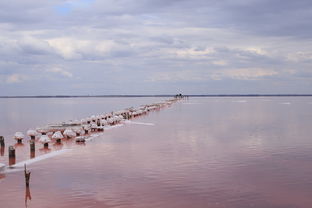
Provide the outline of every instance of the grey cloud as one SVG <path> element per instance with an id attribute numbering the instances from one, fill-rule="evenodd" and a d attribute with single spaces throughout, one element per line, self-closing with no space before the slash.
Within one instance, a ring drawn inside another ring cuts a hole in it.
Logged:
<path id="1" fill-rule="evenodd" d="M 61 15 L 56 8 L 69 1 L 44 1 L 32 0 L 22 1 L 12 0 L 6 3 L 0 1 L 0 68 L 1 80 L 8 80 L 12 82 L 8 87 L 5 82 L 0 84 L 5 93 L 19 94 L 16 92 L 34 94 L 88 94 L 92 92 L 99 94 L 128 93 L 167 93 L 169 88 L 173 94 L 178 88 L 190 93 L 217 92 L 266 92 L 277 82 L 283 83 L 276 92 L 286 91 L 309 92 L 310 71 L 312 64 L 310 38 L 312 34 L 310 21 L 312 4 L 308 1 L 254 0 L 219 1 L 215 0 L 176 0 L 170 1 L 160 0 L 123 0 L 95 1 L 85 6 L 75 7 Z M 298 84 L 298 88 L 285 84 L 290 80 Z M 43 82 L 47 89 L 37 89 Z M 132 86 L 125 90 L 122 85 Z M 5 94 L 2 89 L 0 94 Z"/>

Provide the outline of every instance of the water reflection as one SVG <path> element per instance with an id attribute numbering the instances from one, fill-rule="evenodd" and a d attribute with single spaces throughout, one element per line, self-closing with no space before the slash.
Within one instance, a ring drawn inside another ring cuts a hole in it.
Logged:
<path id="1" fill-rule="evenodd" d="M 195 99 L 187 106 L 178 104 L 159 113 L 154 113 L 138 119 L 136 124 L 152 123 L 156 125 L 125 125 L 121 128 L 105 131 L 103 135 L 93 139 L 85 146 L 80 146 L 73 140 L 63 140 L 63 145 L 51 145 L 52 155 L 55 150 L 70 147 L 74 150 L 53 159 L 41 160 L 39 155 L 46 153 L 38 150 L 36 160 L 42 161 L 36 165 L 36 187 L 32 186 L 32 193 L 36 198 L 30 202 L 32 196 L 25 191 L 25 205 L 35 208 L 48 207 L 99 207 L 174 208 L 196 208 L 209 207 L 213 208 L 272 207 L 289 207 L 308 208 L 312 207 L 311 192 L 312 170 L 311 161 L 312 143 L 311 136 L 312 115 L 309 106 L 303 101 L 274 99 L 263 102 L 259 99 L 247 99 L 245 103 L 238 99 L 218 98 L 218 100 L 210 99 Z M 8 196 L 0 204 L 4 207 L 23 207 L 24 198 L 20 201 L 15 200 L 17 195 L 24 197 L 24 190 L 17 189 L 20 185 L 15 179 L 20 176 L 12 174 L 1 183 L 0 196 Z M 18 160 L 22 160 L 22 150 L 28 158 L 28 147 L 19 149 Z M 282 102 L 292 102 L 290 106 L 281 105 Z M 200 105 L 192 105 L 191 103 L 203 103 Z"/>
<path id="2" fill-rule="evenodd" d="M 64 146 L 63 143 L 54 143 L 53 146 L 54 149 L 57 150 L 61 150 L 63 147 Z"/>
<path id="3" fill-rule="evenodd" d="M 0 155 L 3 156 L 4 156 L 5 148 L 6 147 L 2 146 L 0 148 Z"/>
<path id="4" fill-rule="evenodd" d="M 27 208 L 28 206 L 28 201 L 31 201 L 32 199 L 31 192 L 30 191 L 30 187 L 26 187 L 25 190 L 25 207 Z"/>
<path id="5" fill-rule="evenodd" d="M 15 164 L 16 164 L 16 157 L 9 157 L 9 166 L 11 166 Z"/>
<path id="6" fill-rule="evenodd" d="M 36 153 L 34 152 L 36 151 L 30 151 L 30 159 L 36 158 L 35 157 Z"/>
<path id="7" fill-rule="evenodd" d="M 14 144 L 15 149 L 21 148 L 25 146 L 23 143 L 18 143 Z"/>
<path id="8" fill-rule="evenodd" d="M 48 147 L 44 147 L 39 149 L 40 152 L 45 154 L 51 152 L 51 149 Z"/>

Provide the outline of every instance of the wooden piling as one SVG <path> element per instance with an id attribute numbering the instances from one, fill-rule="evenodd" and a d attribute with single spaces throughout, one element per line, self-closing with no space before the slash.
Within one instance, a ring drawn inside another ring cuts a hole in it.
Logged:
<path id="1" fill-rule="evenodd" d="M 16 162 L 15 148 L 13 146 L 9 146 L 8 150 L 9 154 L 9 164 L 10 166 L 15 164 Z"/>
<path id="2" fill-rule="evenodd" d="M 0 136 L 0 146 L 3 147 L 5 146 L 4 137 L 2 136 Z"/>
<path id="3" fill-rule="evenodd" d="M 30 176 L 31 172 L 30 171 L 26 169 L 26 164 L 24 164 L 24 171 L 25 181 L 26 187 L 29 187 Z"/>
<path id="4" fill-rule="evenodd" d="M 35 151 L 35 141 L 34 140 L 30 140 L 30 151 L 33 152 Z"/>
<path id="5" fill-rule="evenodd" d="M 0 156 L 4 156 L 4 152 L 5 148 L 2 146 L 0 146 Z"/>
<path id="6" fill-rule="evenodd" d="M 9 152 L 9 158 L 13 158 L 14 156 L 14 159 L 16 155 L 15 154 L 15 148 L 13 146 L 9 146 L 8 150 Z"/>

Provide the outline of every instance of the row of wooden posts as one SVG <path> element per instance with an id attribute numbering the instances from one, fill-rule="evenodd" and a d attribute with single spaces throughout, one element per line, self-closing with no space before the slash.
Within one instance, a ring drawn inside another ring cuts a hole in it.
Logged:
<path id="1" fill-rule="evenodd" d="M 8 151 L 9 163 L 10 166 L 15 164 L 16 160 L 16 152 L 14 146 L 13 147 L 12 145 L 8 147 Z M 30 147 L 31 157 L 32 159 L 35 155 L 35 142 L 34 140 L 30 140 Z M 5 155 L 4 154 L 5 143 L 4 138 L 3 136 L 0 136 L 0 142 L 1 156 Z"/>
<path id="2" fill-rule="evenodd" d="M 16 162 L 16 152 L 14 146 L 10 145 L 8 148 L 9 166 L 11 166 L 15 164 Z M 30 158 L 34 158 L 35 156 L 35 137 L 33 136 L 31 136 L 31 140 L 29 141 L 30 149 Z M 26 165 L 25 163 L 24 168 L 24 173 L 26 186 L 28 189 L 29 185 L 30 177 L 31 172 L 27 170 Z M 3 156 L 4 154 L 5 145 L 5 141 L 3 136 L 0 136 L 0 155 Z M 180 94 L 179 94 L 174 97 L 177 99 L 185 97 Z M 128 115 L 126 119 L 129 119 Z M 21 141 L 21 140 L 17 142 L 20 143 Z M 78 140 L 77 142 L 79 142 Z M 91 130 L 92 132 L 92 129 Z M 46 148 L 46 145 L 45 146 Z"/>
<path id="3" fill-rule="evenodd" d="M 8 149 L 9 160 L 9 164 L 10 166 L 14 164 L 15 164 L 16 160 L 16 155 L 14 146 L 9 146 Z M 29 188 L 30 176 L 31 172 L 26 168 L 26 163 L 24 166 L 24 170 L 25 184 L 27 188 Z M 5 144 L 4 137 L 2 136 L 0 136 L 0 140 L 1 156 L 3 156 L 4 152 Z M 36 141 L 32 140 L 30 142 L 30 148 L 31 154 L 34 158 L 35 152 L 35 142 Z"/>

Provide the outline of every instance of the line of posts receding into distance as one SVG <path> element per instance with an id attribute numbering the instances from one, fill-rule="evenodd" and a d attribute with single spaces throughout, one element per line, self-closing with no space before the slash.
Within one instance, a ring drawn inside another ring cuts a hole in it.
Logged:
<path id="1" fill-rule="evenodd" d="M 29 138 L 30 152 L 30 157 L 31 159 L 35 157 L 36 143 L 40 143 L 43 144 L 43 149 L 49 150 L 49 143 L 61 144 L 62 140 L 75 139 L 75 142 L 80 143 L 84 143 L 88 137 L 95 133 L 99 132 L 103 132 L 105 127 L 112 126 L 120 123 L 126 120 L 129 120 L 145 114 L 151 111 L 157 111 L 164 107 L 169 106 L 175 102 L 186 97 L 182 96 L 184 95 L 179 94 L 170 99 L 162 102 L 143 105 L 137 108 L 133 108 L 133 107 L 118 111 L 114 112 L 97 115 L 93 115 L 89 117 L 78 120 L 63 122 L 56 124 L 52 124 L 41 127 L 34 129 L 29 129 L 26 133 Z M 9 166 L 15 165 L 16 161 L 16 151 L 13 145 L 8 147 Z M 14 135 L 14 139 L 16 140 L 17 144 L 22 144 L 25 137 L 22 132 L 16 132 Z M 0 155 L 4 157 L 5 141 L 3 136 L 0 136 Z M 1 172 L 1 166 L 0 169 Z M 26 166 L 25 169 L 26 172 Z"/>

